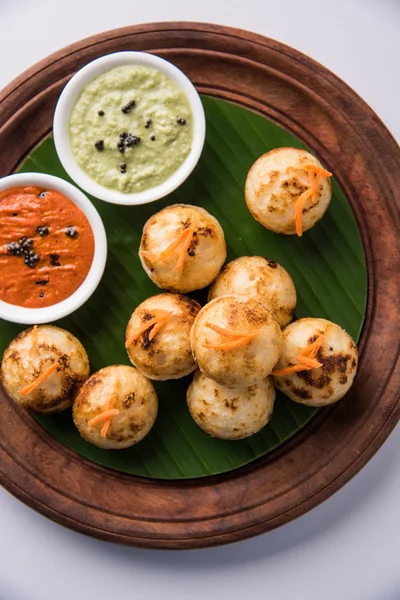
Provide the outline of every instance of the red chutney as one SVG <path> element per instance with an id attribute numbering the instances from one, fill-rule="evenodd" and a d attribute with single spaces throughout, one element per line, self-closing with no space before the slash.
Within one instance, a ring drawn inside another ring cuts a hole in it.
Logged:
<path id="1" fill-rule="evenodd" d="M 90 269 L 94 253 L 94 236 L 90 225 L 84 213 L 68 198 L 59 192 L 38 187 L 14 187 L 0 193 L 0 300 L 11 304 L 29 308 L 37 308 L 51 306 L 69 297 L 84 281 Z"/>

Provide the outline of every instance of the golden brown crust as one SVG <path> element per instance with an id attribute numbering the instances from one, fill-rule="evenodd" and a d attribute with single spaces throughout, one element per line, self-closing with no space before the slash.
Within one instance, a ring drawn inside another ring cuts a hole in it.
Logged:
<path id="1" fill-rule="evenodd" d="M 23 331 L 12 341 L 4 353 L 0 370 L 2 383 L 10 397 L 22 407 L 44 413 L 59 412 L 71 405 L 80 387 L 89 375 L 89 363 L 87 355 L 83 347 L 77 338 L 70 333 L 55 326 L 49 325 L 42 325 L 33 327 Z M 33 390 L 26 396 L 22 395 L 21 391 L 36 380 L 43 372 L 56 362 L 60 365 L 52 377 L 53 387 L 49 387 L 46 381 Z M 57 381 L 57 392 L 54 391 L 54 386 Z"/>
<path id="2" fill-rule="evenodd" d="M 275 390 L 271 377 L 262 380 L 251 386 L 231 389 L 218 384 L 199 371 L 197 371 L 187 393 L 187 401 L 189 410 L 192 417 L 199 426 L 210 435 L 223 439 L 243 439 L 259 431 L 271 419 L 275 397 Z"/>
<path id="3" fill-rule="evenodd" d="M 226 247 L 223 230 L 217 220 L 203 208 L 195 206 L 182 204 L 177 204 L 167 207 L 152 216 L 146 223 L 143 230 L 139 252 L 140 259 L 147 274 L 157 286 L 168 291 L 184 293 L 205 287 L 211 283 L 218 274 L 226 258 Z M 143 251 L 150 252 L 156 256 L 167 247 L 178 239 L 180 235 L 189 229 L 194 231 L 185 255 L 185 259 L 182 269 L 174 270 L 177 260 L 177 252 L 160 261 L 153 260 L 148 256 L 142 256 Z"/>
<path id="4" fill-rule="evenodd" d="M 266 377 L 272 370 L 279 358 L 282 347 L 282 335 L 278 322 L 270 311 L 263 305 L 252 299 L 245 299 L 239 296 L 231 295 L 226 295 L 214 299 L 202 309 L 196 318 L 191 334 L 191 343 L 192 351 L 200 369 L 210 378 L 223 385 L 231 387 L 240 386 L 249 386 Z M 218 326 L 236 331 L 251 331 L 260 330 L 259 334 L 253 339 L 238 347 L 227 349 L 215 349 L 211 346 L 228 340 L 206 326 L 208 322 Z"/>
<path id="5" fill-rule="evenodd" d="M 275 149 L 263 155 L 253 164 L 248 173 L 245 184 L 245 192 L 246 204 L 253 217 L 266 228 L 277 233 L 291 235 L 296 233 L 294 218 L 294 210 L 295 204 L 300 195 L 309 188 L 309 172 L 306 167 L 311 164 L 322 167 L 318 159 L 305 150 L 285 147 Z M 331 183 L 329 179 L 320 177 L 318 181 L 316 202 L 307 201 L 303 209 L 303 231 L 307 230 L 316 224 L 323 216 L 329 204 L 331 197 Z"/>
<path id="6" fill-rule="evenodd" d="M 281 327 L 286 326 L 292 319 L 297 300 L 295 286 L 288 272 L 280 265 L 271 259 L 258 256 L 242 256 L 225 265 L 221 272 L 210 288 L 208 296 L 209 301 L 221 295 L 233 294 L 248 298 L 252 298 L 265 305 L 276 317 Z"/>
<path id="7" fill-rule="evenodd" d="M 196 301 L 181 294 L 164 293 L 149 298 L 136 308 L 132 315 L 127 327 L 125 341 L 126 348 L 131 361 L 147 378 L 159 380 L 182 378 L 197 368 L 190 349 L 190 330 L 201 307 Z M 132 341 L 132 334 L 144 325 L 150 323 L 155 314 L 154 310 L 162 310 L 170 312 L 170 316 L 160 331 L 151 340 L 152 325 L 136 339 Z"/>
<path id="8" fill-rule="evenodd" d="M 318 351 L 315 358 L 323 366 L 315 369 L 293 373 L 274 378 L 276 386 L 292 400 L 301 403 L 312 406 L 324 406 L 340 400 L 346 393 L 351 386 L 356 373 L 358 361 L 358 354 L 356 345 L 352 339 L 341 327 L 325 319 L 311 318 L 303 318 L 293 323 L 284 330 L 284 344 L 282 356 L 277 366 L 277 370 L 296 364 L 296 356 L 308 345 L 313 343 L 321 335 L 325 335 L 325 342 Z"/>
<path id="9" fill-rule="evenodd" d="M 74 422 L 82 437 L 90 443 L 106 449 L 115 449 L 126 448 L 140 442 L 150 430 L 154 423 L 157 414 L 158 406 L 157 396 L 151 383 L 133 367 L 122 365 L 113 365 L 102 369 L 91 376 L 81 388 L 73 405 L 73 416 Z M 89 425 L 89 421 L 110 408 L 110 402 L 114 409 L 119 410 L 118 414 L 111 419 L 106 437 L 101 437 L 101 430 L 102 424 Z"/>

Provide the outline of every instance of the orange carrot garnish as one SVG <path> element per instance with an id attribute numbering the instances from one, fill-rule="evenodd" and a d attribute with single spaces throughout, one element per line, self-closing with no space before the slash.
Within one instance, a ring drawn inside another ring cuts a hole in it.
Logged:
<path id="1" fill-rule="evenodd" d="M 311 370 L 314 368 L 299 364 L 297 364 L 285 368 L 273 371 L 272 371 L 271 375 L 279 377 L 282 376 L 296 372 Z"/>
<path id="2" fill-rule="evenodd" d="M 211 323 L 207 322 L 205 326 L 222 335 L 226 337 L 233 339 L 237 339 L 242 337 L 246 337 L 253 334 L 253 332 L 245 331 L 232 331 L 218 326 Z M 256 335 L 261 332 L 263 328 L 259 329 L 261 330 L 256 330 Z"/>
<path id="3" fill-rule="evenodd" d="M 295 221 L 296 233 L 300 238 L 302 235 L 302 214 L 304 206 L 309 197 L 313 203 L 314 205 L 318 202 L 317 195 L 318 197 L 317 182 L 317 177 L 320 176 L 324 178 L 330 177 L 332 173 L 316 165 L 308 165 L 303 168 L 308 171 L 309 181 L 309 188 L 298 197 L 295 204 Z"/>
<path id="4" fill-rule="evenodd" d="M 127 339 L 126 344 L 127 348 L 129 346 L 140 337 L 141 334 L 145 332 L 148 328 L 155 324 L 156 320 L 157 320 L 155 316 L 153 318 L 147 321 L 136 330 L 132 332 L 132 333 L 128 339 Z"/>
<path id="5" fill-rule="evenodd" d="M 274 371 L 271 374 L 275 376 L 281 376 L 296 372 L 299 372 L 321 367 L 324 365 L 316 360 L 314 358 L 325 341 L 325 336 L 321 334 L 315 341 L 302 350 L 296 358 L 298 364 Z"/>
<path id="6" fill-rule="evenodd" d="M 189 249 L 193 236 L 194 232 L 194 228 L 190 228 L 187 232 L 186 238 L 184 240 L 181 247 L 179 257 L 176 264 L 174 268 L 174 272 L 179 270 L 183 267 L 185 260 L 187 256 L 187 252 Z"/>
<path id="7" fill-rule="evenodd" d="M 314 358 L 318 352 L 318 350 L 319 350 L 326 340 L 325 336 L 322 334 L 318 336 L 318 337 L 315 341 L 302 350 L 302 351 L 299 356 L 307 356 L 310 358 Z"/>
<path id="8" fill-rule="evenodd" d="M 312 171 L 318 175 L 319 175 L 325 178 L 332 176 L 332 173 L 331 173 L 322 167 L 320 167 L 316 165 L 308 165 L 304 167 L 307 171 Z"/>
<path id="9" fill-rule="evenodd" d="M 322 363 L 318 362 L 316 359 L 305 356 L 296 356 L 296 361 L 300 364 L 308 366 L 312 368 L 318 368 L 322 366 Z"/>
<path id="10" fill-rule="evenodd" d="M 106 438 L 109 427 L 111 423 L 111 418 L 113 417 L 108 417 L 101 429 L 100 433 L 101 437 Z"/>
<path id="11" fill-rule="evenodd" d="M 89 427 L 91 428 L 92 426 L 107 420 L 111 417 L 116 416 L 119 412 L 119 410 L 117 409 L 112 408 L 102 412 L 91 419 L 88 422 Z"/>
<path id="12" fill-rule="evenodd" d="M 313 189 L 308 189 L 301 194 L 296 201 L 295 206 L 295 226 L 297 235 L 300 237 L 302 236 L 302 214 L 304 206 L 306 202 L 310 197 L 313 193 Z"/>
<path id="13" fill-rule="evenodd" d="M 176 264 L 174 268 L 174 271 L 180 270 L 183 266 L 187 252 L 190 246 L 194 232 L 194 228 L 189 228 L 180 233 L 178 238 L 157 255 L 145 250 L 140 251 L 140 255 L 154 263 L 163 260 L 172 254 L 176 250 L 179 248 L 179 253 Z"/>
<path id="14" fill-rule="evenodd" d="M 205 347 L 217 350 L 232 349 L 244 345 L 255 338 L 257 335 L 250 335 L 245 337 L 241 337 L 235 340 L 231 340 L 230 342 L 223 343 L 205 344 Z"/>
<path id="15" fill-rule="evenodd" d="M 159 309 L 154 309 L 150 312 L 155 315 L 147 321 L 131 334 L 126 343 L 127 347 L 133 342 L 139 338 L 145 331 L 154 325 L 153 329 L 158 326 L 156 325 L 161 323 L 161 327 L 157 328 L 156 333 L 151 332 L 149 336 L 149 340 L 151 341 L 161 328 L 167 321 L 172 314 L 172 312 Z"/>
<path id="16" fill-rule="evenodd" d="M 157 334 L 165 325 L 172 314 L 170 311 L 166 317 L 161 319 L 157 322 L 154 325 L 151 330 L 149 334 L 149 340 L 152 341 L 153 339 Z"/>
<path id="17" fill-rule="evenodd" d="M 146 258 L 147 258 L 152 262 L 158 262 L 164 259 L 170 255 L 182 242 L 186 236 L 186 230 L 180 234 L 178 238 L 157 255 L 154 255 L 152 252 L 144 250 L 140 251 L 140 254 Z"/>
<path id="18" fill-rule="evenodd" d="M 219 343 L 205 344 L 206 347 L 214 349 L 229 349 L 237 347 L 243 345 L 249 341 L 255 338 L 262 332 L 264 328 L 259 329 L 252 332 L 250 331 L 231 331 L 208 322 L 207 321 L 206 326 L 211 329 L 223 336 L 230 338 L 231 342 Z"/>
<path id="19" fill-rule="evenodd" d="M 173 242 L 157 256 L 157 261 L 159 260 L 163 260 L 166 258 L 178 248 L 179 248 L 184 241 L 185 241 L 187 236 L 188 230 L 184 230 L 178 237 L 178 238 Z"/>
<path id="20" fill-rule="evenodd" d="M 21 396 L 25 396 L 32 392 L 32 391 L 42 383 L 54 372 L 59 368 L 60 364 L 58 362 L 54 363 L 45 371 L 31 384 L 24 389 L 20 391 Z"/>
<path id="21" fill-rule="evenodd" d="M 104 424 L 100 432 L 100 435 L 104 438 L 106 438 L 109 427 L 114 414 L 110 414 L 111 411 L 113 411 L 114 399 L 115 398 L 111 397 L 108 403 L 108 409 L 108 414 L 105 414 L 107 411 L 105 411 L 100 415 L 98 415 L 98 417 L 102 415 L 105 420 Z M 98 422 L 102 422 L 99 419 Z M 89 426 L 91 426 L 90 423 L 89 421 Z M 117 413 L 119 412 L 117 409 Z"/>

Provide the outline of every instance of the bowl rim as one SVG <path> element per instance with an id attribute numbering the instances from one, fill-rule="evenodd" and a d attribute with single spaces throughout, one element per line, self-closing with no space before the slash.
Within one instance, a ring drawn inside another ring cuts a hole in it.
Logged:
<path id="1" fill-rule="evenodd" d="M 176 189 L 186 180 L 197 164 L 204 146 L 206 125 L 204 109 L 199 95 L 189 78 L 177 67 L 168 61 L 156 55 L 144 52 L 134 51 L 122 51 L 104 55 L 90 62 L 76 72 L 63 89 L 56 106 L 53 122 L 53 137 L 58 156 L 65 170 L 74 182 L 91 195 L 109 203 L 124 205 L 138 205 L 150 203 L 165 197 Z M 189 154 L 181 165 L 167 180 L 152 188 L 136 193 L 125 193 L 103 186 L 87 175 L 74 158 L 69 139 L 68 124 L 70 115 L 77 98 L 85 85 L 100 75 L 116 67 L 127 65 L 137 65 L 150 67 L 162 72 L 181 88 L 188 100 L 193 116 L 193 138 L 192 147 Z"/>
<path id="2" fill-rule="evenodd" d="M 0 179 L 0 192 L 13 187 L 22 186 L 38 185 L 55 190 L 65 195 L 84 213 L 88 220 L 94 236 L 94 253 L 92 263 L 88 273 L 84 281 L 70 296 L 59 302 L 48 307 L 36 308 L 29 308 L 7 303 L 0 299 L 0 319 L 16 323 L 29 325 L 53 322 L 66 316 L 75 311 L 87 301 L 99 284 L 105 269 L 107 254 L 107 241 L 105 229 L 100 216 L 93 204 L 83 192 L 67 181 L 55 176 L 42 173 L 27 172 L 10 175 Z"/>

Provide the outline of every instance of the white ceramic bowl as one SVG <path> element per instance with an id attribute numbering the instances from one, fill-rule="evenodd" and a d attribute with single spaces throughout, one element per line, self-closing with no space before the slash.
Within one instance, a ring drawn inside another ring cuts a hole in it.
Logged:
<path id="1" fill-rule="evenodd" d="M 70 199 L 86 215 L 93 232 L 95 245 L 93 261 L 87 276 L 79 288 L 70 296 L 64 300 L 51 306 L 42 308 L 28 308 L 10 304 L 0 300 L 0 318 L 11 322 L 25 324 L 38 324 L 51 322 L 66 316 L 76 310 L 87 301 L 99 284 L 104 271 L 107 255 L 107 242 L 105 230 L 101 219 L 97 211 L 89 199 L 78 189 L 67 181 L 54 176 L 38 173 L 22 173 L 8 176 L 0 179 L 0 193 L 6 189 L 19 186 L 37 186 L 58 191 Z"/>
<path id="2" fill-rule="evenodd" d="M 84 190 L 95 197 L 114 204 L 133 205 L 138 205 L 152 202 L 169 194 L 182 184 L 190 174 L 198 162 L 203 148 L 205 136 L 205 119 L 204 110 L 199 95 L 191 82 L 179 69 L 169 62 L 155 55 L 132 51 L 128 51 L 106 55 L 91 62 L 76 73 L 65 87 L 58 101 L 54 115 L 53 128 L 54 141 L 59 158 L 65 169 L 72 179 Z M 71 112 L 78 97 L 83 87 L 99 75 L 116 67 L 125 65 L 142 65 L 159 70 L 175 82 L 184 92 L 189 102 L 193 116 L 193 141 L 190 153 L 182 164 L 168 179 L 158 186 L 136 193 L 125 193 L 110 189 L 98 183 L 88 176 L 79 166 L 74 158 L 70 144 L 68 126 Z"/>

